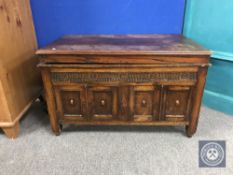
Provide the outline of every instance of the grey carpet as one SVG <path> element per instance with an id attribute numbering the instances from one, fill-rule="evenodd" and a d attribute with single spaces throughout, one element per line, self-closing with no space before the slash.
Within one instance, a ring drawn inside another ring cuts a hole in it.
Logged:
<path id="1" fill-rule="evenodd" d="M 21 123 L 21 132 L 20 137 L 16 140 L 10 140 L 5 137 L 1 131 L 0 136 L 0 175 L 69 175 L 73 174 L 82 175 L 161 175 L 233 175 L 233 118 L 222 113 L 203 107 L 202 107 L 199 125 L 197 133 L 190 139 L 184 135 L 184 129 L 181 127 L 111 127 L 102 126 L 96 127 L 75 127 L 66 126 L 62 134 L 58 138 L 51 133 L 47 115 L 44 111 L 41 104 L 35 103 Z M 227 168 L 198 168 L 198 140 L 207 140 L 226 140 Z"/>

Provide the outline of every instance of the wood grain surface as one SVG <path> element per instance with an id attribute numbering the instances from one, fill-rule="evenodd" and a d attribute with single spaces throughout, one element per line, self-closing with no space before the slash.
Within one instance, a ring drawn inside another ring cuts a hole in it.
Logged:
<path id="1" fill-rule="evenodd" d="M 175 54 L 184 55 L 209 55 L 210 51 L 203 48 L 191 40 L 181 35 L 163 35 L 149 34 L 147 35 L 99 35 L 87 36 L 83 35 L 77 36 L 64 36 L 48 46 L 37 51 L 37 54 L 88 54 L 86 55 L 95 54 L 99 54 L 103 55 L 108 54 L 114 55 L 125 54 L 129 55 L 132 54 L 166 55 L 171 55 Z"/>
<path id="2" fill-rule="evenodd" d="M 6 135 L 15 138 L 18 132 L 17 125 L 18 121 L 29 106 L 35 98 L 37 95 L 38 97 L 41 90 L 41 83 L 39 71 L 36 67 L 38 60 L 35 56 L 35 52 L 37 48 L 37 44 L 30 6 L 29 0 L 0 0 L 0 82 L 0 105 L 2 109 L 0 111 L 0 127 L 7 128 L 3 131 L 10 133 Z M 15 129 L 9 127 L 17 127 Z"/>

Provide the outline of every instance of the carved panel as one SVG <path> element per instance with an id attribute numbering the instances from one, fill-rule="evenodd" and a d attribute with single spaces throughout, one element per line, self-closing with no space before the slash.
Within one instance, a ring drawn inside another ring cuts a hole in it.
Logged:
<path id="1" fill-rule="evenodd" d="M 147 92 L 141 91 L 137 91 L 139 92 L 135 92 L 135 114 L 138 115 L 152 115 L 152 111 L 153 95 L 153 91 L 145 91 Z"/>
<path id="2" fill-rule="evenodd" d="M 198 75 L 194 72 L 146 72 L 142 73 L 132 72 L 127 72 L 123 73 L 121 72 L 117 73 L 113 72 L 96 72 L 92 73 L 82 72 L 52 72 L 51 75 L 53 83 L 63 82 L 66 83 L 84 83 L 115 82 L 137 83 L 155 82 L 162 81 L 183 81 L 187 80 L 196 81 Z"/>
<path id="3" fill-rule="evenodd" d="M 64 115 L 80 115 L 82 114 L 81 109 L 81 98 L 80 91 L 61 91 L 62 104 L 63 108 Z"/>
<path id="4" fill-rule="evenodd" d="M 192 89 L 189 87 L 170 86 L 168 87 L 166 87 L 165 94 L 164 99 L 165 97 L 164 108 L 164 114 L 165 120 L 184 120 L 188 117 L 189 111 L 189 106 L 191 101 L 191 95 Z"/>
<path id="5" fill-rule="evenodd" d="M 88 89 L 88 93 L 89 109 L 91 120 L 99 121 L 108 120 L 113 120 L 117 113 L 117 89 L 113 87 L 106 87 L 96 86 Z"/>
<path id="6" fill-rule="evenodd" d="M 159 114 L 160 94 L 160 88 L 159 88 L 156 86 L 134 86 L 133 91 L 132 99 L 133 97 L 133 121 L 139 122 L 143 122 L 154 121 L 159 119 Z"/>
<path id="7" fill-rule="evenodd" d="M 87 119 L 86 110 L 85 94 L 85 90 L 83 87 L 79 86 L 64 86 L 62 87 L 56 87 L 55 90 L 55 95 L 57 110 L 57 114 L 60 120 L 64 120 L 68 119 L 72 120 L 83 121 Z"/>

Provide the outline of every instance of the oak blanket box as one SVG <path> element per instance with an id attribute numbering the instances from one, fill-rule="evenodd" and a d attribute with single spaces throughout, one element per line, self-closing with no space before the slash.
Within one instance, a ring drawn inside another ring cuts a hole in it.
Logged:
<path id="1" fill-rule="evenodd" d="M 198 122 L 199 114 L 209 61 L 210 51 L 203 48 L 192 41 L 180 35 L 159 35 L 89 35 L 65 36 L 46 47 L 36 51 L 40 61 L 39 66 L 41 70 L 47 102 L 51 126 L 54 133 L 59 136 L 63 124 L 96 125 L 161 125 L 174 126 L 176 125 L 185 126 L 187 136 L 191 137 L 196 131 Z"/>

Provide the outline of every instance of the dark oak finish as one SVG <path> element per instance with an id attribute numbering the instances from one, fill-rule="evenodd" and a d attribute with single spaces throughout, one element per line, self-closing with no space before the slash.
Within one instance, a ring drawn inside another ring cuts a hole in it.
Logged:
<path id="1" fill-rule="evenodd" d="M 186 132 L 189 137 L 195 133 L 197 126 L 201 102 L 209 61 L 210 52 L 184 37 L 179 35 L 96 35 L 94 36 L 69 36 L 61 38 L 52 44 L 37 51 L 40 59 L 39 66 L 41 70 L 43 78 L 52 129 L 57 136 L 61 132 L 61 124 L 100 125 L 181 125 L 186 126 Z"/>
<path id="2" fill-rule="evenodd" d="M 192 41 L 180 35 L 95 35 L 91 36 L 67 36 L 60 39 L 56 41 L 50 45 L 42 49 L 37 52 L 39 54 L 62 55 L 66 54 L 83 56 L 84 55 L 106 55 L 110 56 L 115 55 L 163 55 L 186 55 L 184 56 L 193 55 L 208 55 L 209 51 L 201 47 Z"/>

